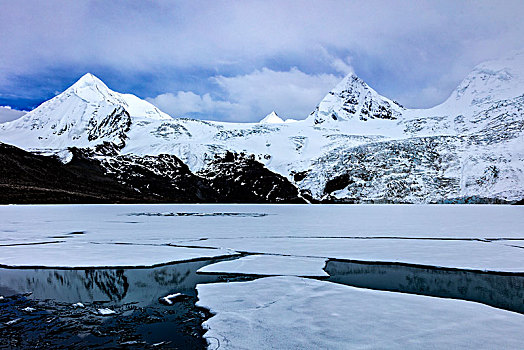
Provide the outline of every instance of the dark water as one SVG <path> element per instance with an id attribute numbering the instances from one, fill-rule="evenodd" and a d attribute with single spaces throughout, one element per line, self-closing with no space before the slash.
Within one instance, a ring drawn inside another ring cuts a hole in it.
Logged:
<path id="1" fill-rule="evenodd" d="M 195 273 L 199 268 L 219 260 L 214 259 L 201 261 L 181 263 L 153 268 L 115 269 L 0 269 L 0 295 L 5 296 L 0 302 L 0 348 L 74 348 L 78 349 L 97 348 L 153 348 L 202 349 L 206 347 L 201 323 L 212 315 L 206 310 L 196 307 L 196 284 L 225 281 L 225 277 L 214 275 L 202 275 Z M 183 293 L 184 297 L 176 300 L 172 305 L 162 305 L 158 299 L 173 293 Z M 117 314 L 101 316 L 98 310 L 108 308 Z M 72 305 L 81 302 L 85 307 Z"/>
<path id="2" fill-rule="evenodd" d="M 495 307 L 524 314 L 524 274 L 491 273 L 477 271 L 414 266 L 400 264 L 366 263 L 336 260 L 331 260 L 326 265 L 325 270 L 330 276 L 328 280 L 334 282 L 357 287 L 424 295 L 465 300 L 478 302 Z"/>
<path id="3" fill-rule="evenodd" d="M 0 295 L 5 296 L 0 302 L 0 349 L 26 348 L 39 349 L 138 348 L 201 349 L 207 348 L 202 323 L 212 315 L 206 310 L 195 306 L 197 284 L 243 280 L 252 280 L 258 276 L 199 274 L 195 273 L 200 267 L 225 259 L 210 259 L 151 268 L 117 269 L 0 269 Z M 379 263 L 368 263 L 334 260 L 329 260 L 325 268 L 329 275 L 328 281 L 359 287 L 473 301 L 524 314 L 524 278 L 523 274 L 486 273 L 474 271 Z M 159 302 L 159 298 L 176 293 L 184 294 L 171 305 L 165 305 Z M 110 309 L 116 314 L 106 316 L 100 315 L 99 309 Z M 82 302 L 83 307 L 73 305 Z"/>

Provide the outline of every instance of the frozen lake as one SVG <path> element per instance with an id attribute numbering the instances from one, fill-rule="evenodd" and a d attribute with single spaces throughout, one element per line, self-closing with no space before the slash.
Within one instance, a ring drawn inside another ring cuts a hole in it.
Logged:
<path id="1" fill-rule="evenodd" d="M 70 305 L 80 302 L 86 305 L 84 318 L 101 305 L 109 305 L 117 314 L 103 317 L 101 323 L 125 321 L 125 305 L 134 304 L 133 310 L 154 310 L 163 317 L 154 339 L 130 327 L 150 344 L 160 339 L 186 315 L 193 320 L 194 347 L 202 347 L 202 329 L 197 325 L 204 323 L 209 348 L 263 348 L 269 345 L 280 348 L 347 348 L 349 343 L 359 347 L 414 348 L 444 348 L 448 346 L 478 343 L 480 347 L 510 347 L 524 340 L 521 330 L 524 306 L 524 207 L 483 205 L 442 205 L 426 206 L 404 205 L 44 205 L 40 206 L 0 206 L 0 292 L 11 305 L 1 321 L 0 332 L 29 323 L 27 315 L 18 309 L 43 300 L 53 300 L 48 312 L 71 314 Z M 179 303 L 180 311 L 158 304 L 158 297 L 181 292 L 188 297 Z M 437 337 L 444 324 L 455 325 L 444 331 L 450 342 Z M 363 338 L 362 323 L 376 330 Z M 257 344 L 257 339 L 272 339 L 272 344 Z M 403 326 L 397 328 L 385 323 L 386 318 Z M 202 310 L 210 310 L 214 315 L 199 316 Z M 112 347 L 126 342 L 112 339 Z M 297 333 L 310 335 L 299 339 L 292 335 Z M 270 326 L 278 318 L 279 330 Z M 247 331 L 251 336 L 249 342 L 242 338 Z M 140 347 L 147 343 L 137 342 L 129 345 Z M 139 316 L 130 323 L 144 321 Z M 362 303 L 353 305 L 355 298 Z"/>

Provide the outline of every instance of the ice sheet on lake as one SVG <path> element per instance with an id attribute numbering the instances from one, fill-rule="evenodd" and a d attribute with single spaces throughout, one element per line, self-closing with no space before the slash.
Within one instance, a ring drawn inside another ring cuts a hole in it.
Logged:
<path id="1" fill-rule="evenodd" d="M 478 303 L 388 292 L 375 291 L 339 285 L 328 282 L 292 277 L 270 277 L 247 282 L 198 285 L 198 305 L 209 309 L 216 314 L 203 324 L 208 330 L 205 336 L 210 344 L 209 349 L 253 349 L 257 348 L 300 349 L 394 348 L 399 349 L 504 348 L 509 349 L 520 348 L 524 340 L 522 329 L 523 315 L 489 307 Z"/>
<path id="2" fill-rule="evenodd" d="M 197 271 L 200 273 L 228 273 L 237 274 L 260 275 L 280 275 L 297 276 L 320 277 L 325 277 L 329 276 L 323 269 L 327 259 L 319 258 L 312 258 L 266 255 L 253 255 L 234 260 L 220 262 L 205 266 Z"/>
<path id="3" fill-rule="evenodd" d="M 22 267 L 34 266 L 57 267 L 102 267 L 119 266 L 123 267 L 152 266 L 170 262 L 190 260 L 206 257 L 213 257 L 229 255 L 230 251 L 218 249 L 192 248 L 165 246 L 117 244 L 108 244 L 74 243 L 61 243 L 42 245 L 14 246 L 0 247 L 0 264 L 5 266 Z"/>
<path id="4" fill-rule="evenodd" d="M 399 262 L 413 264 L 467 269 L 514 272 L 524 272 L 524 249 L 489 242 L 442 240 L 383 239 L 371 239 L 315 238 L 305 239 L 275 238 L 271 239 L 257 238 L 244 238 L 242 239 L 213 239 L 193 243 L 197 245 L 202 245 L 210 247 L 219 247 L 254 253 L 280 254 L 312 257 L 333 258 L 377 262 Z"/>
<path id="5" fill-rule="evenodd" d="M 524 206 L 486 205 L 277 205 L 120 205 L 66 205 L 0 206 L 0 245 L 12 242 L 30 242 L 37 239 L 48 241 L 55 236 L 66 236 L 73 231 L 82 231 L 86 234 L 74 238 L 100 241 L 114 241 L 149 242 L 180 239 L 243 237 L 328 237 L 359 236 L 446 237 L 491 238 L 503 237 L 524 238 Z M 184 213 L 245 213 L 268 214 L 265 216 L 136 216 L 137 213 Z"/>
<path id="6" fill-rule="evenodd" d="M 165 247 L 169 243 L 180 245 L 225 248 L 264 253 L 347 259 L 408 262 L 442 266 L 514 271 L 522 268 L 522 250 L 499 243 L 439 241 L 375 240 L 323 239 L 336 237 L 502 238 L 524 239 L 524 206 L 466 205 L 436 205 L 430 206 L 402 205 L 195 205 L 66 205 L 0 206 L 0 264 L 23 266 L 92 266 L 148 265 L 195 258 L 222 255 L 223 251 Z M 317 273 L 318 269 L 310 270 L 302 263 L 300 269 Z M 177 215 L 155 215 L 159 213 L 177 213 Z M 225 213 L 243 215 L 214 215 Z M 138 246 L 114 245 L 124 243 Z M 283 264 L 280 275 L 285 273 Z"/>
<path id="7" fill-rule="evenodd" d="M 515 247 L 519 247 L 524 249 L 524 240 L 501 240 L 499 241 L 493 241 L 494 243 L 501 244 L 507 246 Z"/>

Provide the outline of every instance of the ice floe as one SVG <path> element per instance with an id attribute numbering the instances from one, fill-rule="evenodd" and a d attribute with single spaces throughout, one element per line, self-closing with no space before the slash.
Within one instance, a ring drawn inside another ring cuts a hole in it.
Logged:
<path id="1" fill-rule="evenodd" d="M 0 247 L 0 264 L 17 267 L 37 267 L 41 266 L 50 267 L 106 267 L 119 266 L 124 267 L 153 266 L 172 262 L 214 257 L 232 254 L 229 251 L 218 249 L 176 247 L 164 245 L 116 244 L 75 243 L 60 243 L 48 245 L 14 246 Z"/>
<path id="2" fill-rule="evenodd" d="M 209 343 L 209 349 L 254 349 L 258 348 L 291 349 L 311 349 L 386 348 L 409 349 L 492 348 L 520 348 L 524 340 L 522 331 L 523 315 L 490 307 L 472 302 L 355 288 L 322 281 L 293 277 L 269 277 L 252 281 L 198 285 L 198 305 L 210 309 L 215 315 L 203 323 L 207 330 L 205 336 Z"/>
<path id="3" fill-rule="evenodd" d="M 320 277 L 327 277 L 328 275 L 323 269 L 327 259 L 319 258 L 310 258 L 286 256 L 264 255 L 253 255 L 234 260 L 224 261 L 202 267 L 196 272 L 203 273 L 217 273 L 251 275 L 286 275 L 297 276 Z"/>
<path id="4" fill-rule="evenodd" d="M 104 316 L 115 315 L 116 313 L 115 311 L 108 308 L 99 308 L 101 309 L 97 309 L 98 314 Z"/>
<path id="5" fill-rule="evenodd" d="M 393 262 L 422 265 L 467 269 L 514 272 L 524 272 L 524 249 L 490 242 L 477 241 L 412 239 L 356 239 L 334 238 L 241 238 L 224 240 L 214 239 L 192 243 L 197 246 L 218 247 L 227 248 L 237 251 L 267 254 L 278 254 L 307 257 L 332 258 L 376 262 Z M 308 260 L 297 260 L 295 268 L 304 270 L 307 266 L 297 267 L 304 263 Z M 282 266 L 282 273 L 278 273 L 273 269 L 273 274 L 286 274 L 286 267 Z M 314 268 L 309 272 L 314 274 Z"/>
<path id="6" fill-rule="evenodd" d="M 165 305 L 169 305 L 167 306 L 173 305 L 176 301 L 183 300 L 189 297 L 190 296 L 180 293 L 173 293 L 175 294 L 170 294 L 164 297 L 159 298 L 159 302 Z"/>

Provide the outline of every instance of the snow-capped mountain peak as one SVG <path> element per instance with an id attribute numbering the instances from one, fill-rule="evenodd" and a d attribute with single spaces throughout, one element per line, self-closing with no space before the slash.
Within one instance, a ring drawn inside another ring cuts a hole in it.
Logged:
<path id="1" fill-rule="evenodd" d="M 273 111 L 269 114 L 258 123 L 265 124 L 271 124 L 284 123 L 284 120 L 279 117 L 275 111 Z"/>
<path id="2" fill-rule="evenodd" d="M 333 121 L 356 120 L 367 121 L 371 119 L 379 119 L 394 120 L 399 118 L 402 112 L 403 107 L 392 101 L 380 95 L 355 74 L 351 73 L 346 76 L 338 85 L 327 94 L 308 118 L 316 124 L 320 124 Z"/>
<path id="3" fill-rule="evenodd" d="M 524 51 L 519 51 L 504 59 L 489 61 L 477 65 L 472 71 L 461 83 L 454 91 L 446 102 L 456 104 L 458 100 L 462 106 L 474 106 L 478 105 L 516 97 L 524 94 Z"/>
<path id="4" fill-rule="evenodd" d="M 25 148 L 52 149 L 60 149 L 72 146 L 87 147 L 107 141 L 123 147 L 131 124 L 135 120 L 155 121 L 160 120 L 173 120 L 170 116 L 162 112 L 150 103 L 130 94 L 123 94 L 110 90 L 100 79 L 88 72 L 70 87 L 60 94 L 42 104 L 19 119 L 0 125 L 0 132 L 4 135 L 3 140 Z"/>
<path id="5" fill-rule="evenodd" d="M 83 76 L 76 82 L 70 87 L 64 91 L 64 94 L 73 94 L 79 97 L 88 103 L 92 103 L 97 102 L 104 100 L 114 103 L 125 104 L 125 101 L 119 97 L 116 93 L 112 92 L 102 81 L 91 73 L 88 73 Z"/>
<path id="6" fill-rule="evenodd" d="M 99 86 L 105 88 L 103 89 L 107 89 L 107 86 L 97 77 L 91 73 L 86 73 L 71 86 L 70 88 L 75 88 L 75 89 L 93 86 Z"/>
<path id="7" fill-rule="evenodd" d="M 87 73 L 63 93 L 74 94 L 88 103 L 93 103 L 101 101 L 106 101 L 115 105 L 119 105 L 126 109 L 132 118 L 142 117 L 152 119 L 161 119 L 168 120 L 172 119 L 170 116 L 160 111 L 157 107 L 146 101 L 141 99 L 134 95 L 118 93 L 109 89 L 105 83 L 91 73 Z"/>

